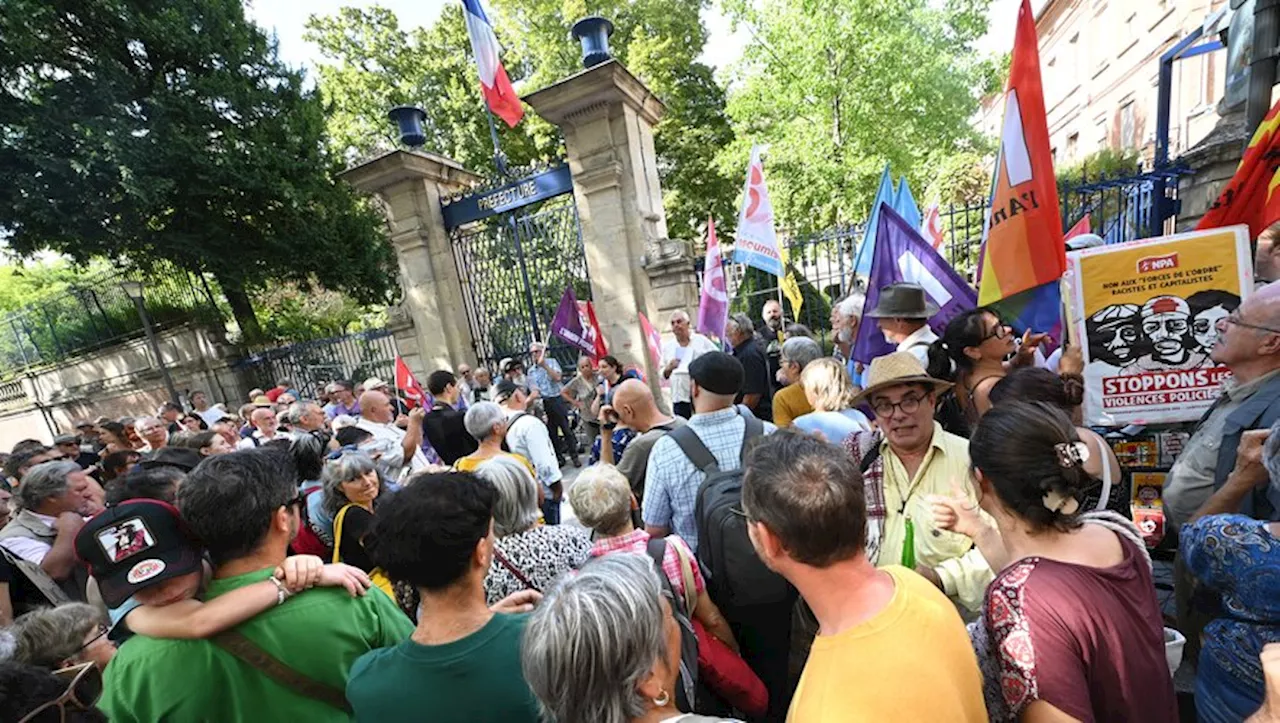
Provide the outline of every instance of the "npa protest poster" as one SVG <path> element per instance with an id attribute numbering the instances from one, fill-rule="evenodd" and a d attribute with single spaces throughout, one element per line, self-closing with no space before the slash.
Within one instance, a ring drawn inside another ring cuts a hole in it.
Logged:
<path id="1" fill-rule="evenodd" d="M 1241 225 L 1087 249 L 1069 254 L 1071 321 L 1085 357 L 1085 424 L 1107 426 L 1195 421 L 1213 404 L 1229 371 L 1210 360 L 1219 320 L 1231 313 L 1252 291 L 1252 264 L 1247 227 Z"/>

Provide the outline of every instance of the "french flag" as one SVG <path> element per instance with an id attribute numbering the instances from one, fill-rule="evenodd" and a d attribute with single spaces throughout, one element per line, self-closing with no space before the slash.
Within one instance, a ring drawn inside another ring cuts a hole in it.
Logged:
<path id="1" fill-rule="evenodd" d="M 483 94 L 490 110 L 513 128 L 522 118 L 524 111 L 520 101 L 500 60 L 501 49 L 491 24 L 478 0 L 463 0 L 466 24 L 477 65 Z"/>

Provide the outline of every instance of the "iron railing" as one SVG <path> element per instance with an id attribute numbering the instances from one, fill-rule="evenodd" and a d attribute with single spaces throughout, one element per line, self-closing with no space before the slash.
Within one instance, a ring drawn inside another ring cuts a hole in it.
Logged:
<path id="1" fill-rule="evenodd" d="M 192 321 L 221 323 L 223 318 L 210 289 L 202 278 L 175 267 L 163 266 L 144 274 L 112 270 L 79 282 L 68 288 L 46 295 L 37 302 L 5 315 L 0 321 L 0 373 L 9 375 L 28 368 L 47 365 L 143 335 L 143 326 L 134 303 L 121 286 L 123 280 L 142 280 L 145 309 L 154 328 L 161 329 Z"/>
<path id="2" fill-rule="evenodd" d="M 497 363 L 504 357 L 527 358 L 528 346 L 536 337 L 548 344 L 548 353 L 566 370 L 574 369 L 578 351 L 550 333 L 550 325 L 565 289 L 571 284 L 578 301 L 591 300 L 591 289 L 574 197 L 566 195 L 455 229 L 452 235 L 453 251 L 478 361 L 496 372 Z"/>
<path id="3" fill-rule="evenodd" d="M 251 384 L 264 390 L 275 386 L 279 381 L 288 380 L 305 398 L 316 399 L 327 383 L 337 380 L 350 380 L 357 384 L 376 376 L 393 385 L 397 350 L 392 331 L 381 329 L 275 347 L 251 348 L 248 356 L 232 364 L 232 368 L 243 373 Z"/>

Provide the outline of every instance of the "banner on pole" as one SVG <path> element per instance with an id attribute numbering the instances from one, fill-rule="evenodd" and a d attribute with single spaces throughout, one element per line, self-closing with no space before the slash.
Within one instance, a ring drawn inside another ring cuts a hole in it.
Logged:
<path id="1" fill-rule="evenodd" d="M 729 303 L 721 249 L 715 230 L 714 220 L 709 218 L 707 244 L 696 330 L 717 340 L 723 342 L 724 332 L 729 310 Z"/>
<path id="2" fill-rule="evenodd" d="M 1209 359 L 1218 334 L 1216 325 L 1252 293 L 1253 279 L 1248 226 L 1240 225 L 1081 250 L 1070 255 L 1068 273 L 1073 336 L 1080 340 L 1085 362 L 1085 423 L 1091 426 L 1185 422 L 1199 419 L 1220 395 L 1221 383 L 1231 372 Z"/>
<path id="3" fill-rule="evenodd" d="M 758 145 L 752 148 L 744 190 L 743 205 L 739 217 L 733 261 L 760 269 L 777 277 L 784 277 L 785 271 L 776 234 L 772 207 L 765 181 L 760 155 L 762 148 Z"/>
<path id="4" fill-rule="evenodd" d="M 418 381 L 402 358 L 398 354 L 395 359 L 394 379 L 396 388 L 403 394 L 409 408 L 413 408 L 426 405 L 427 395 Z"/>
<path id="5" fill-rule="evenodd" d="M 877 234 L 865 309 L 873 309 L 877 303 L 881 288 L 893 283 L 908 282 L 919 284 L 940 309 L 928 323 L 940 336 L 952 318 L 976 305 L 976 292 L 908 223 L 886 203 L 879 208 L 880 227 Z M 887 341 L 872 319 L 866 319 L 860 324 L 852 356 L 856 361 L 865 363 L 896 350 L 896 346 Z"/>
<path id="6" fill-rule="evenodd" d="M 584 354 L 593 357 L 597 356 L 596 342 L 598 337 L 588 318 L 586 305 L 576 299 L 572 286 L 567 286 L 564 292 L 550 327 L 551 334 L 563 340 Z"/>
<path id="7" fill-rule="evenodd" d="M 642 311 L 639 316 L 642 332 L 645 338 L 650 358 L 654 366 L 654 368 L 660 370 L 662 365 L 661 338 L 660 333 L 651 324 L 644 313 Z"/>

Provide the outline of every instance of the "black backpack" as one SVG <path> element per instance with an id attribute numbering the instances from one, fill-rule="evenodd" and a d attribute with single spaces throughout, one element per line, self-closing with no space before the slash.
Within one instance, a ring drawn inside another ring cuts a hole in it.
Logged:
<path id="1" fill-rule="evenodd" d="M 672 611 L 681 633 L 681 651 L 679 684 L 676 691 L 677 707 L 681 710 L 694 710 L 697 686 L 698 660 L 698 642 L 689 611 L 682 596 L 678 595 L 663 570 L 663 564 L 666 548 L 666 540 L 662 538 L 650 538 L 646 550 L 648 555 L 654 561 L 664 594 L 668 596 Z"/>
<path id="2" fill-rule="evenodd" d="M 507 423 L 507 429 L 508 431 L 512 429 L 516 421 L 517 421 L 528 414 L 525 412 L 519 412 L 510 418 Z M 510 454 L 511 450 L 505 437 L 500 446 L 501 450 Z"/>
<path id="3" fill-rule="evenodd" d="M 715 458 L 689 425 L 668 433 L 688 459 L 706 475 L 697 492 L 695 518 L 699 537 L 697 557 L 703 571 L 710 597 L 721 609 L 784 602 L 792 597 L 791 587 L 784 578 L 767 568 L 759 559 L 749 539 L 746 519 L 740 514 L 744 468 L 722 472 Z M 763 422 L 739 406 L 745 425 L 741 457 L 744 461 L 752 442 L 763 435 Z"/>

